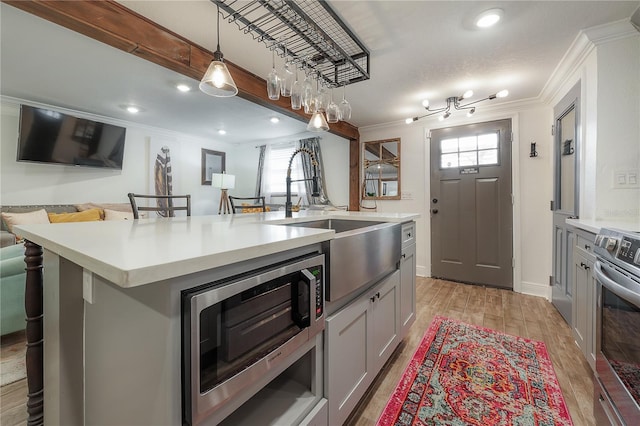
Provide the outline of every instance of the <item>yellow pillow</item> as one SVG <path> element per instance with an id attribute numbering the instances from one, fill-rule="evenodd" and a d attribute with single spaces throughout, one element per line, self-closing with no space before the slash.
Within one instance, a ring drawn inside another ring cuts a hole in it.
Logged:
<path id="1" fill-rule="evenodd" d="M 50 223 L 59 223 L 78 222 L 97 221 L 101 220 L 101 209 L 96 208 L 80 212 L 70 213 L 48 213 L 48 216 Z"/>

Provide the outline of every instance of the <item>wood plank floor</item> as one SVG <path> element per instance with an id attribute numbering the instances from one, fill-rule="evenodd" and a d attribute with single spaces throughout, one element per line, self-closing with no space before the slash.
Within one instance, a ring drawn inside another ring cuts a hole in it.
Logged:
<path id="1" fill-rule="evenodd" d="M 416 320 L 408 335 L 378 376 L 359 405 L 347 421 L 347 425 L 373 425 L 377 420 L 434 316 L 441 315 L 515 335 L 545 342 L 573 422 L 575 426 L 595 426 L 592 407 L 593 393 L 591 369 L 575 343 L 569 327 L 552 304 L 542 298 L 515 293 L 509 291 L 418 277 L 416 286 L 417 308 Z"/>
<path id="2" fill-rule="evenodd" d="M 350 425 L 371 425 L 375 423 L 435 314 L 440 315 L 524 337 L 544 341 L 548 350 L 575 426 L 595 426 L 592 408 L 593 391 L 590 368 L 573 340 L 570 329 L 553 306 L 542 298 L 519 294 L 508 291 L 417 277 L 417 312 L 416 321 L 404 341 L 396 351 L 347 422 Z M 26 401 L 27 387 L 25 379 L 1 388 L 0 397 L 0 424 L 4 426 L 26 425 Z"/>

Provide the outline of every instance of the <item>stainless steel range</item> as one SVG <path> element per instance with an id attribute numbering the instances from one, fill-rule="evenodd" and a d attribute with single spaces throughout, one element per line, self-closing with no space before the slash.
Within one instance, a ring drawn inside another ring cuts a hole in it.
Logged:
<path id="1" fill-rule="evenodd" d="M 594 377 L 594 413 L 597 425 L 640 425 L 640 234 L 603 228 L 595 240 L 595 252 L 597 259 L 594 269 L 597 286 L 597 323 L 596 336 L 597 340 L 596 373 Z"/>

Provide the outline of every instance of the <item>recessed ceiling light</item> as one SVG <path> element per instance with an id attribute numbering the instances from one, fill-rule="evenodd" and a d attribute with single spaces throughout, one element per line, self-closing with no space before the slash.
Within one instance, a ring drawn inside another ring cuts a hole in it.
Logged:
<path id="1" fill-rule="evenodd" d="M 192 89 L 191 88 L 189 85 L 182 83 L 176 85 L 177 90 L 178 90 L 181 92 L 188 92 Z"/>
<path id="2" fill-rule="evenodd" d="M 227 133 L 226 130 L 222 129 L 219 129 L 218 132 L 218 134 L 223 135 L 225 135 Z"/>
<path id="3" fill-rule="evenodd" d="M 140 112 L 140 108 L 132 105 L 130 105 L 126 107 L 126 110 L 130 113 L 135 114 L 139 112 Z"/>
<path id="4" fill-rule="evenodd" d="M 502 9 L 490 9 L 480 14 L 476 19 L 476 26 L 480 28 L 488 28 L 494 25 L 500 21 L 503 15 Z"/>
<path id="5" fill-rule="evenodd" d="M 279 118 L 274 116 L 270 118 L 270 122 L 276 124 L 277 122 L 278 124 L 280 120 Z"/>

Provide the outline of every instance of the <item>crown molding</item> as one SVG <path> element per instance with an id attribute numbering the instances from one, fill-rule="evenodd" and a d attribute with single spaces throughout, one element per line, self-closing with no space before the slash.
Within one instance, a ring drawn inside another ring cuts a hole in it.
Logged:
<path id="1" fill-rule="evenodd" d="M 542 103 L 549 104 L 557 96 L 564 85 L 580 68 L 588 57 L 594 50 L 598 46 L 609 42 L 640 35 L 638 30 L 631 22 L 629 18 L 585 29 L 580 31 L 565 54 L 556 67 L 538 97 Z"/>

